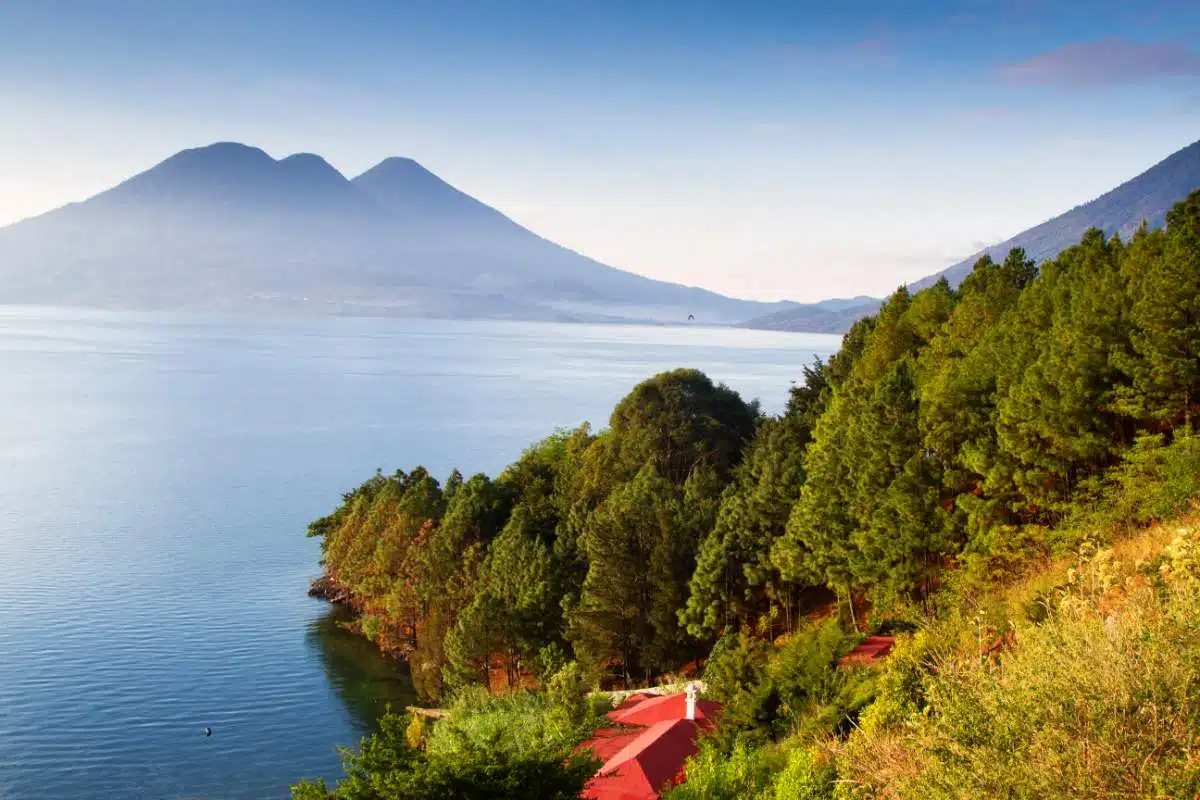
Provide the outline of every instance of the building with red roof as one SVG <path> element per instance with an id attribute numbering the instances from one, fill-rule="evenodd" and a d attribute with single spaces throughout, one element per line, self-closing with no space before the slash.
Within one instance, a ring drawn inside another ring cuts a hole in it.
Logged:
<path id="1" fill-rule="evenodd" d="M 600 729 L 581 749 L 590 748 L 603 765 L 585 787 L 581 796 L 590 800 L 656 800 L 665 789 L 683 780 L 685 761 L 698 751 L 697 741 L 702 732 L 712 727 L 714 718 L 721 712 L 721 704 L 696 698 L 694 685 L 689 685 L 687 692 L 670 695 L 633 696 L 609 713 L 609 718 L 622 727 Z"/>
<path id="2" fill-rule="evenodd" d="M 859 664 L 869 664 L 883 659 L 890 653 L 894 646 L 896 640 L 891 636 L 884 636 L 874 635 L 867 638 L 839 661 L 839 666 L 845 666 Z"/>
<path id="3" fill-rule="evenodd" d="M 629 708 L 622 707 L 608 713 L 609 719 L 619 724 L 626 725 L 651 726 L 661 722 L 688 718 L 687 709 L 688 697 L 683 693 L 657 696 L 646 699 Z M 698 720 L 706 720 L 719 713 L 721 708 L 720 704 L 713 701 L 694 699 L 695 713 L 691 718 Z"/>
<path id="4" fill-rule="evenodd" d="M 657 723 L 647 728 L 608 761 L 585 787 L 582 797 L 592 800 L 657 800 L 661 792 L 683 777 L 683 768 L 688 757 L 699 751 L 696 743 L 699 727 L 694 720 L 676 719 Z"/>
<path id="5" fill-rule="evenodd" d="M 644 730 L 640 728 L 605 728 L 596 731 L 590 739 L 580 746 L 579 750 L 590 749 L 598 760 L 607 765 L 609 761 L 629 744 L 641 736 Z"/>

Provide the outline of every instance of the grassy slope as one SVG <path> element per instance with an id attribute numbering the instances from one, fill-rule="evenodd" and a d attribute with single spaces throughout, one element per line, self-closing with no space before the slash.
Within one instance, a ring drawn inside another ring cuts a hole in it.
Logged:
<path id="1" fill-rule="evenodd" d="M 1200 797 L 1200 511 L 1192 510 L 1167 523 L 1084 538 L 1071 556 L 1025 562 L 1022 574 L 985 585 L 977 580 L 948 588 L 937 612 L 924 619 L 914 633 L 899 634 L 896 649 L 874 679 L 874 700 L 858 713 L 846 736 L 793 723 L 792 734 L 775 743 L 747 740 L 730 747 L 708 747 L 690 763 L 688 783 L 672 792 L 671 800 L 741 798 L 749 800 L 858 799 L 964 800 L 983 797 L 1032 798 Z"/>
<path id="2" fill-rule="evenodd" d="M 1008 797 L 1193 797 L 1200 787 L 1200 515 L 1193 514 L 1101 548 L 1086 540 L 1077 555 L 982 597 L 977 609 L 964 608 L 905 640 L 884 674 L 880 693 L 849 740 L 828 745 L 839 766 L 838 797 L 939 798 Z M 978 641 L 992 641 L 1000 631 L 1010 634 L 1004 650 L 980 656 Z"/>

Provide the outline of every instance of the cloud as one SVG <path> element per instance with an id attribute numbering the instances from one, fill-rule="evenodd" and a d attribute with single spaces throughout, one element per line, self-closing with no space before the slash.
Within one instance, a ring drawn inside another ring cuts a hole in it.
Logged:
<path id="1" fill-rule="evenodd" d="M 1017 83 L 1049 86 L 1053 85 L 1083 88 L 1096 88 L 1120 85 L 1149 83 L 1165 79 L 1200 76 L 1200 53 L 1187 45 L 1166 42 L 1142 43 L 1117 38 L 1093 43 L 1072 43 L 1022 61 L 1003 65 L 999 71 L 1003 78 Z"/>

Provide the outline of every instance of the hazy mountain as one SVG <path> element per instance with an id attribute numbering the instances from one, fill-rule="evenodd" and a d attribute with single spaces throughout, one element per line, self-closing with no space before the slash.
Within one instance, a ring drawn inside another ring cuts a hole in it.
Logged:
<path id="1" fill-rule="evenodd" d="M 839 304 L 846 301 L 836 301 L 837 305 L 830 307 L 820 303 L 794 306 L 754 318 L 739 325 L 741 327 L 768 330 L 821 333 L 845 333 L 856 320 L 876 312 L 881 302 L 875 299 L 865 298 L 863 302 L 847 305 Z"/>
<path id="2" fill-rule="evenodd" d="M 1119 234 L 1127 239 L 1145 220 L 1152 227 L 1162 226 L 1167 210 L 1200 186 L 1200 140 L 1173 154 L 1141 174 L 1099 197 L 910 285 L 912 292 L 929 286 L 944 276 L 955 286 L 968 274 L 977 260 L 986 253 L 999 262 L 1014 247 L 1023 247 L 1029 257 L 1039 262 L 1052 258 L 1071 245 L 1076 244 L 1087 230 L 1100 227 L 1108 235 Z M 747 327 L 779 330 L 844 332 L 857 319 L 875 312 L 880 300 L 867 300 L 857 306 L 851 301 L 836 301 L 840 306 L 797 306 L 752 319 L 743 324 Z"/>
<path id="3" fill-rule="evenodd" d="M 944 275 L 954 286 L 967 275 L 978 258 L 986 253 L 999 261 L 1014 247 L 1023 247 L 1029 257 L 1039 262 L 1052 258 L 1071 245 L 1078 243 L 1083 234 L 1091 228 L 1100 228 L 1108 235 L 1119 234 L 1127 240 L 1145 220 L 1152 227 L 1159 227 L 1163 224 L 1166 212 L 1176 203 L 1200 186 L 1200 140 L 1178 151 L 1141 174 L 1096 199 L 1019 234 L 915 283 L 910 288 L 916 290 L 931 285 Z"/>
<path id="4" fill-rule="evenodd" d="M 607 266 L 537 236 L 489 206 L 456 189 L 410 159 L 390 158 L 350 181 L 317 155 L 300 154 L 277 160 L 259 149 L 232 142 L 184 151 L 91 199 L 0 229 L 0 302 L 100 306 L 118 308 L 283 308 L 338 313 L 571 320 L 685 322 L 724 324 L 793 306 L 736 300 L 697 288 L 657 281 Z"/>
<path id="5" fill-rule="evenodd" d="M 860 307 L 868 304 L 880 302 L 876 299 L 865 295 L 861 295 L 851 298 L 836 298 L 825 300 L 810 304 L 811 307 L 836 312 L 851 308 Z"/>

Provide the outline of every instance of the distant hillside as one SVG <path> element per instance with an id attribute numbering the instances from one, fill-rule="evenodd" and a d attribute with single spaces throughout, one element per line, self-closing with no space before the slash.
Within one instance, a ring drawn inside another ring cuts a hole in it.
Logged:
<path id="1" fill-rule="evenodd" d="M 131 309 L 209 308 L 450 317 L 677 323 L 726 324 L 793 306 L 731 299 L 706 290 L 653 280 L 601 264 L 534 234 L 487 205 L 453 187 L 411 159 L 390 158 L 350 181 L 316 154 L 299 154 L 276 160 L 262 150 L 237 143 L 221 143 L 185 151 L 99 195 L 0 230 L 0 303 L 96 306 Z"/>
<path id="2" fill-rule="evenodd" d="M 955 286 L 970 272 L 975 262 L 985 253 L 1000 261 L 1013 247 L 1023 247 L 1027 255 L 1039 263 L 1056 255 L 1079 240 L 1086 231 L 1092 228 L 1100 228 L 1108 235 L 1119 234 L 1126 239 L 1145 221 L 1155 228 L 1162 226 L 1166 212 L 1200 185 L 1200 140 L 1175 153 L 1139 175 L 1096 199 L 978 253 L 933 275 L 914 283 L 910 288 L 916 290 L 931 285 L 944 275 Z"/>
<path id="3" fill-rule="evenodd" d="M 1090 228 L 1101 228 L 1107 235 L 1118 234 L 1128 238 L 1145 220 L 1152 227 L 1160 227 L 1169 208 L 1200 186 L 1200 140 L 1175 153 L 1143 173 L 1098 198 L 978 253 L 935 274 L 913 283 L 909 288 L 914 291 L 930 286 L 944 276 L 955 286 L 969 273 L 977 260 L 986 253 L 999 261 L 1014 247 L 1023 247 L 1029 257 L 1039 262 L 1053 257 L 1079 240 Z M 745 327 L 779 330 L 844 332 L 857 319 L 872 313 L 879 307 L 879 301 L 871 301 L 856 305 L 844 305 L 834 313 L 827 307 L 800 306 L 771 313 L 745 322 Z"/>
<path id="4" fill-rule="evenodd" d="M 835 305 L 831 306 L 822 303 L 806 305 L 798 305 L 755 318 L 743 323 L 739 327 L 767 330 L 799 332 L 830 333 L 837 334 L 846 332 L 856 320 L 874 313 L 879 307 L 881 301 L 868 298 L 859 298 L 857 302 L 845 301 L 834 301 Z"/>

